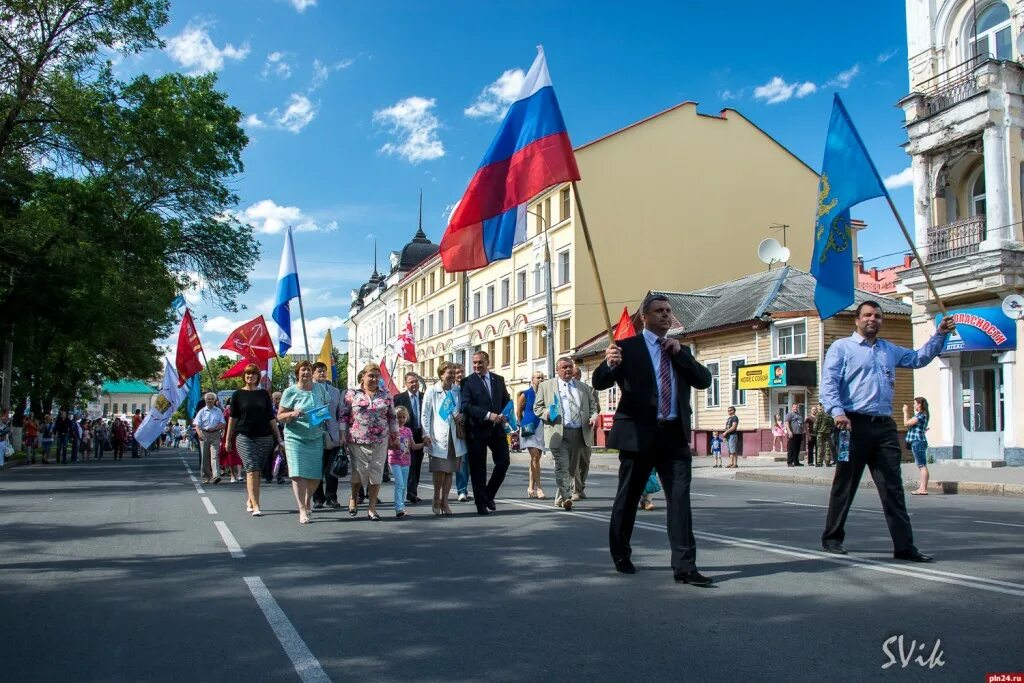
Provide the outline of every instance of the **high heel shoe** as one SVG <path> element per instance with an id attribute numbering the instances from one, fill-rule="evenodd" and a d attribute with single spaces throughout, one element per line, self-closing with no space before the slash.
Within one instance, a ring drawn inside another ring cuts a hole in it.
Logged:
<path id="1" fill-rule="evenodd" d="M 533 489 L 528 488 L 528 498 L 532 499 L 537 497 L 535 490 Z"/>
<path id="2" fill-rule="evenodd" d="M 545 494 L 542 489 L 538 487 L 536 490 L 536 498 L 540 499 L 544 499 L 546 497 Z"/>
<path id="3" fill-rule="evenodd" d="M 441 506 L 441 516 L 452 516 L 454 514 L 447 501 L 442 501 Z"/>
<path id="4" fill-rule="evenodd" d="M 348 512 L 351 516 L 355 517 L 358 513 L 358 506 L 355 500 L 350 498 L 348 505 Z"/>
<path id="5" fill-rule="evenodd" d="M 432 511 L 434 515 L 441 515 L 441 507 L 438 501 L 434 500 L 432 504 Z"/>
<path id="6" fill-rule="evenodd" d="M 372 521 L 377 521 L 381 520 L 380 515 L 373 511 L 368 511 L 368 519 Z"/>

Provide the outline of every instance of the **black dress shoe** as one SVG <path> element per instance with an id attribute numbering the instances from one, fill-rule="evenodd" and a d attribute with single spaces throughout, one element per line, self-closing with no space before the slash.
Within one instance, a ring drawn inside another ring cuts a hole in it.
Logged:
<path id="1" fill-rule="evenodd" d="M 621 573 L 628 574 L 634 574 L 638 571 L 629 558 L 625 559 L 618 559 L 614 560 L 614 565 L 616 570 Z"/>
<path id="2" fill-rule="evenodd" d="M 848 554 L 847 550 L 840 543 L 836 542 L 829 543 L 824 543 L 822 547 L 824 551 L 835 554 L 844 555 Z"/>
<path id="3" fill-rule="evenodd" d="M 323 509 L 325 504 L 324 501 L 320 501 L 316 500 L 313 503 L 312 508 L 315 509 Z"/>
<path id="4" fill-rule="evenodd" d="M 486 507 L 479 507 L 478 505 L 477 510 L 477 514 L 480 515 L 489 515 L 491 511 Z"/>
<path id="5" fill-rule="evenodd" d="M 489 500 L 486 504 L 487 509 L 491 511 L 496 511 L 496 507 L 495 503 L 492 498 L 492 500 Z"/>
<path id="6" fill-rule="evenodd" d="M 708 587 L 713 584 L 713 580 L 701 574 L 696 570 L 685 572 L 678 572 L 674 573 L 674 578 L 677 583 L 682 583 L 689 584 L 700 587 Z"/>
<path id="7" fill-rule="evenodd" d="M 894 559 L 923 563 L 928 563 L 933 562 L 933 558 L 923 554 L 915 549 L 911 551 L 894 552 Z"/>

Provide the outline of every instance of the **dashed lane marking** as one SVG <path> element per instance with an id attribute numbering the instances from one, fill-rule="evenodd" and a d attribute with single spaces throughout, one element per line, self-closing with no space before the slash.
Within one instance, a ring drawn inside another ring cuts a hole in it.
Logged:
<path id="1" fill-rule="evenodd" d="M 297 674 L 304 683 L 330 683 L 330 679 L 307 645 L 272 595 L 259 576 L 243 578 L 275 634 L 292 663 Z"/>

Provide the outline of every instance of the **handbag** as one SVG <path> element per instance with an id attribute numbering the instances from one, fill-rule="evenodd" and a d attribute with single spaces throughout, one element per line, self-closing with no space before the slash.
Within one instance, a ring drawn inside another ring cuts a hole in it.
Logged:
<path id="1" fill-rule="evenodd" d="M 349 459 L 344 447 L 342 447 L 330 462 L 328 471 L 330 475 L 340 479 L 349 476 Z"/>
<path id="2" fill-rule="evenodd" d="M 522 436 L 527 437 L 534 435 L 536 432 L 536 428 L 537 422 L 527 424 L 525 423 L 521 425 L 520 431 Z"/>

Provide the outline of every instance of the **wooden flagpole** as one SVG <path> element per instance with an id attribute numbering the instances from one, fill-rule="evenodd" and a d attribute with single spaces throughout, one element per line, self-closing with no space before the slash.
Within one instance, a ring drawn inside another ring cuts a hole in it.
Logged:
<path id="1" fill-rule="evenodd" d="M 571 182 L 572 187 L 580 222 L 597 285 L 601 308 L 610 345 L 615 343 L 612 323 L 609 316 L 606 298 L 591 238 L 587 224 L 583 207 L 576 181 Z M 553 332 L 549 330 L 549 335 Z"/>
<path id="2" fill-rule="evenodd" d="M 905 237 L 926 281 L 928 286 L 934 297 L 937 305 L 944 318 L 948 315 L 945 305 L 939 295 L 926 265 L 924 261 L 921 257 L 912 238 L 899 213 L 890 195 L 886 193 L 886 198 L 894 216 Z"/>

